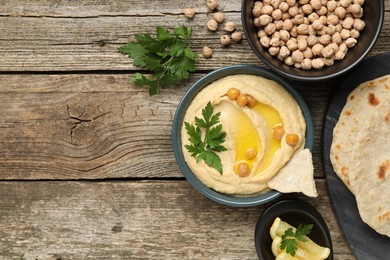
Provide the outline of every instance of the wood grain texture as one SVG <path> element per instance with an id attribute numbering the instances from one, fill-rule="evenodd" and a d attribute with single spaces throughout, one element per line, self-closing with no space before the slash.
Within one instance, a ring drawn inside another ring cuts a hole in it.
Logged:
<path id="1" fill-rule="evenodd" d="M 172 120 L 178 104 L 186 90 L 204 74 L 194 74 L 177 88 L 164 90 L 159 96 L 149 97 L 146 89 L 132 86 L 128 74 L 57 74 L 55 75 L 0 75 L 0 179 L 7 180 L 80 179 L 127 178 L 172 178 L 181 177 L 173 155 L 171 140 Z M 328 85 L 320 84 L 315 88 L 299 83 L 292 83 L 306 100 L 311 111 L 315 134 L 313 154 L 316 177 L 323 177 L 321 153 L 321 128 L 328 99 L 332 90 Z"/>
<path id="2" fill-rule="evenodd" d="M 186 181 L 104 182 L 60 182 L 0 182 L 0 220 L 2 224 L 0 230 L 0 256 L 9 259 L 177 259 L 256 259 L 254 236 L 255 225 L 265 206 L 246 208 L 233 208 L 215 203 L 196 192 Z M 344 242 L 330 207 L 325 187 L 325 181 L 317 181 L 320 196 L 315 199 L 305 199 L 318 208 L 330 229 L 333 242 L 335 259 L 354 259 Z"/>
<path id="3" fill-rule="evenodd" d="M 168 28 L 176 27 L 183 24 L 193 27 L 193 49 L 200 54 L 203 46 L 207 45 L 214 49 L 213 59 L 206 60 L 201 57 L 196 68 L 200 70 L 209 70 L 236 63 L 249 63 L 264 65 L 253 53 L 245 39 L 239 44 L 233 44 L 228 47 L 222 47 L 219 42 L 219 38 L 224 32 L 220 30 L 214 33 L 208 31 L 205 26 L 207 19 L 211 17 L 202 1 L 192 1 L 187 3 L 179 0 L 171 1 L 85 1 L 66 1 L 59 3 L 55 1 L 13 1 L 7 0 L 0 10 L 0 26 L 2 33 L 0 40 L 0 71 L 70 71 L 117 70 L 133 71 L 139 69 L 134 67 L 131 60 L 116 52 L 117 48 L 129 40 L 133 40 L 136 33 L 154 32 L 154 24 Z M 381 36 L 375 45 L 369 56 L 378 54 L 389 48 L 390 6 L 386 0 L 385 22 Z M 226 13 L 226 21 L 230 20 L 236 23 L 238 30 L 242 30 L 240 8 L 240 2 L 220 1 Z M 182 12 L 185 6 L 193 6 L 199 12 L 192 21 L 185 18 Z"/>

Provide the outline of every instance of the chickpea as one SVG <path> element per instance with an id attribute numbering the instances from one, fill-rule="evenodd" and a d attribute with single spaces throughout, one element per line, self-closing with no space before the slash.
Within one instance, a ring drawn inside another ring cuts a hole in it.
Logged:
<path id="1" fill-rule="evenodd" d="M 290 35 L 288 31 L 286 30 L 280 30 L 280 36 L 279 36 L 282 41 L 286 42 L 290 39 Z"/>
<path id="2" fill-rule="evenodd" d="M 334 25 L 334 26 L 339 23 L 339 19 L 338 16 L 337 16 L 333 14 L 332 14 L 328 16 L 327 20 L 327 24 Z"/>
<path id="3" fill-rule="evenodd" d="M 271 0 L 271 3 L 270 3 L 275 9 L 279 8 L 279 7 L 281 0 Z"/>
<path id="4" fill-rule="evenodd" d="M 319 44 L 315 44 L 312 48 L 312 51 L 314 55 L 318 56 L 322 55 L 322 51 L 324 47 L 322 44 L 318 43 Z"/>
<path id="5" fill-rule="evenodd" d="M 327 25 L 327 16 L 319 16 L 319 18 L 318 18 L 324 26 Z"/>
<path id="6" fill-rule="evenodd" d="M 271 15 L 274 10 L 274 9 L 273 7 L 269 5 L 265 5 L 262 9 L 262 13 L 264 14 Z"/>
<path id="7" fill-rule="evenodd" d="M 255 17 L 259 17 L 262 13 L 262 5 L 261 7 L 255 6 L 254 7 L 252 10 L 252 15 Z"/>
<path id="8" fill-rule="evenodd" d="M 314 35 L 310 35 L 307 39 L 308 46 L 312 47 L 313 46 L 318 43 L 318 40 L 316 36 Z"/>
<path id="9" fill-rule="evenodd" d="M 269 35 L 273 34 L 276 30 L 276 27 L 274 23 L 269 23 L 268 25 L 264 27 L 264 31 Z"/>
<path id="10" fill-rule="evenodd" d="M 292 20 L 291 19 L 287 19 L 283 21 L 283 29 L 289 31 L 293 28 L 293 24 L 294 25 Z"/>
<path id="11" fill-rule="evenodd" d="M 260 38 L 260 43 L 263 47 L 268 48 L 270 45 L 270 38 L 266 36 L 264 36 Z"/>
<path id="12" fill-rule="evenodd" d="M 215 19 L 218 23 L 222 23 L 224 20 L 224 13 L 222 12 L 216 12 L 214 15 L 214 21 Z M 259 17 L 261 13 L 258 15 L 259 16 L 254 15 L 255 17 Z M 261 12 L 261 8 L 260 11 Z"/>
<path id="13" fill-rule="evenodd" d="M 358 4 L 352 4 L 349 9 L 350 9 L 350 11 L 354 16 L 359 15 L 360 15 L 360 13 L 362 9 L 362 7 Z"/>
<path id="14" fill-rule="evenodd" d="M 257 17 L 255 18 L 254 18 L 253 22 L 256 27 L 261 27 L 260 19 L 261 18 Z"/>
<path id="15" fill-rule="evenodd" d="M 316 69 L 322 69 L 324 65 L 324 61 L 320 58 L 315 58 L 317 59 L 313 59 L 312 62 L 312 67 Z"/>
<path id="16" fill-rule="evenodd" d="M 312 67 L 312 60 L 307 58 L 306 58 L 302 61 L 301 66 L 301 68 L 306 70 L 310 70 Z"/>
<path id="17" fill-rule="evenodd" d="M 284 59 L 288 57 L 289 56 L 291 52 L 290 51 L 286 46 L 282 46 L 281 48 L 280 46 L 280 50 L 279 53 L 280 57 Z"/>
<path id="18" fill-rule="evenodd" d="M 283 20 L 277 20 L 279 21 L 274 21 L 275 26 L 276 30 L 281 30 L 283 27 Z"/>
<path id="19" fill-rule="evenodd" d="M 306 39 L 299 39 L 297 43 L 298 49 L 298 50 L 302 52 L 307 48 L 308 44 Z"/>
<path id="20" fill-rule="evenodd" d="M 271 15 L 274 20 L 277 21 L 282 19 L 282 11 L 279 9 L 277 9 L 273 11 Z"/>
<path id="21" fill-rule="evenodd" d="M 302 12 L 307 15 L 311 14 L 313 11 L 313 9 L 311 5 L 310 4 L 306 4 L 302 6 Z"/>
<path id="22" fill-rule="evenodd" d="M 320 20 L 316 20 L 312 23 L 312 27 L 316 30 L 321 30 L 323 27 L 324 26 Z"/>
<path id="23" fill-rule="evenodd" d="M 287 47 L 291 52 L 297 50 L 298 48 L 296 40 L 291 39 L 287 41 L 286 45 Z"/>
<path id="24" fill-rule="evenodd" d="M 342 25 L 342 27 L 345 29 L 351 29 L 354 24 L 354 19 L 351 17 L 347 17 L 343 20 Z"/>
<path id="25" fill-rule="evenodd" d="M 273 137 L 278 140 L 281 140 L 285 133 L 284 127 L 282 125 L 278 125 L 273 128 Z"/>
<path id="26" fill-rule="evenodd" d="M 211 19 L 207 21 L 207 28 L 211 31 L 216 31 L 218 28 L 218 23 L 213 19 Z"/>
<path id="27" fill-rule="evenodd" d="M 292 52 L 292 57 L 293 61 L 297 63 L 301 63 L 303 61 L 304 57 L 304 56 L 302 52 L 298 50 L 294 50 L 296 51 Z"/>
<path id="28" fill-rule="evenodd" d="M 290 7 L 295 6 L 296 2 L 296 0 L 286 0 L 287 3 Z"/>
<path id="29" fill-rule="evenodd" d="M 254 7 L 260 7 L 258 6 L 262 7 L 263 6 L 263 2 L 260 0 L 256 1 L 255 0 Z"/>
<path id="30" fill-rule="evenodd" d="M 321 1 L 319 0 L 311 0 L 310 3 L 313 9 L 318 10 L 322 7 Z"/>
<path id="31" fill-rule="evenodd" d="M 350 36 L 350 30 L 344 29 L 342 29 L 340 33 L 342 39 L 345 40 L 349 38 Z"/>
<path id="32" fill-rule="evenodd" d="M 233 41 L 238 42 L 239 42 L 243 39 L 242 38 L 243 33 L 241 32 L 235 31 L 237 32 L 233 32 L 231 36 L 233 40 Z"/>
<path id="33" fill-rule="evenodd" d="M 293 18 L 293 23 L 296 25 L 304 24 L 304 16 L 299 14 L 297 15 Z"/>
<path id="34" fill-rule="evenodd" d="M 325 29 L 326 34 L 330 35 L 331 37 L 336 31 L 336 26 L 329 24 Z"/>
<path id="35" fill-rule="evenodd" d="M 338 45 L 342 43 L 342 38 L 340 33 L 339 32 L 335 32 L 332 36 L 332 42 L 338 44 Z"/>
<path id="36" fill-rule="evenodd" d="M 195 15 L 195 10 L 191 8 L 185 8 L 184 10 L 184 14 L 188 19 L 192 19 Z"/>
<path id="37" fill-rule="evenodd" d="M 231 88 L 227 91 L 227 95 L 230 100 L 236 100 L 240 93 L 240 90 L 236 88 Z"/>
<path id="38" fill-rule="evenodd" d="M 210 47 L 206 46 L 204 46 L 202 52 L 204 57 L 207 59 L 212 57 L 212 49 Z"/>
<path id="39" fill-rule="evenodd" d="M 316 11 L 318 15 L 323 16 L 327 14 L 328 12 L 327 8 L 325 6 L 321 6 L 321 8 Z"/>
<path id="40" fill-rule="evenodd" d="M 281 13 L 286 13 L 288 11 L 289 7 L 289 5 L 285 2 L 281 2 L 279 5 L 279 9 L 283 12 Z"/>
<path id="41" fill-rule="evenodd" d="M 261 26 L 265 26 L 272 22 L 272 17 L 266 14 L 264 14 L 260 16 L 259 19 L 259 23 Z"/>
<path id="42" fill-rule="evenodd" d="M 284 60 L 284 63 L 289 66 L 295 65 L 294 64 L 294 62 L 291 56 L 290 56 L 288 57 Z"/>
<path id="43" fill-rule="evenodd" d="M 324 48 L 323 49 L 321 52 L 322 56 L 325 58 L 329 58 L 333 56 L 335 52 L 333 48 L 329 45 Z"/>
<path id="44" fill-rule="evenodd" d="M 270 42 L 270 46 L 275 47 L 279 47 L 280 43 L 280 38 L 276 37 L 272 37 L 274 38 L 271 38 Z"/>
<path id="45" fill-rule="evenodd" d="M 288 9 L 288 14 L 292 17 L 296 17 L 294 16 L 298 15 L 299 11 L 297 6 L 293 6 Z"/>
<path id="46" fill-rule="evenodd" d="M 327 34 L 322 35 L 319 39 L 319 41 L 322 45 L 326 45 L 330 43 L 331 41 L 331 35 Z"/>
<path id="47" fill-rule="evenodd" d="M 281 47 L 275 47 L 273 46 L 269 48 L 268 51 L 272 56 L 274 56 L 278 55 L 280 48 Z"/>
<path id="48" fill-rule="evenodd" d="M 359 31 L 362 31 L 365 27 L 365 22 L 363 20 L 359 19 L 354 19 L 353 28 Z"/>
<path id="49" fill-rule="evenodd" d="M 219 4 L 218 3 L 216 0 L 207 0 L 206 4 L 210 11 L 215 11 L 213 10 L 217 9 Z"/>
<path id="50" fill-rule="evenodd" d="M 307 48 L 303 51 L 304 57 L 306 59 L 312 59 L 314 55 L 311 48 L 309 47 Z"/>
<path id="51" fill-rule="evenodd" d="M 340 50 L 336 52 L 335 56 L 335 60 L 340 60 L 344 59 L 345 56 L 347 52 L 347 48 L 345 51 L 341 49 L 338 49 Z"/>
<path id="52" fill-rule="evenodd" d="M 239 163 L 237 167 L 237 175 L 241 177 L 245 177 L 249 176 L 250 172 L 249 165 L 247 163 L 241 162 L 243 163 Z"/>
<path id="53" fill-rule="evenodd" d="M 357 42 L 358 41 L 354 38 L 350 37 L 351 38 L 346 39 L 345 43 L 349 49 L 350 48 L 351 48 L 355 46 Z"/>
<path id="54" fill-rule="evenodd" d="M 327 3 L 327 8 L 329 12 L 332 12 L 336 10 L 337 8 L 337 2 L 333 0 L 329 1 Z"/>
<path id="55" fill-rule="evenodd" d="M 308 17 L 309 21 L 313 23 L 315 21 L 319 19 L 319 15 L 318 14 L 313 12 L 314 13 L 309 14 Z"/>
<path id="56" fill-rule="evenodd" d="M 282 15 L 282 19 L 283 21 L 289 19 L 291 19 L 291 15 L 290 17 L 289 13 L 283 13 Z"/>
<path id="57" fill-rule="evenodd" d="M 324 58 L 322 59 L 324 63 L 324 66 L 332 66 L 334 63 L 334 56 L 332 56 L 328 58 Z"/>
<path id="58" fill-rule="evenodd" d="M 335 54 L 339 49 L 339 45 L 336 43 L 332 42 L 332 43 L 328 45 L 328 46 L 332 48 Z"/>
<path id="59" fill-rule="evenodd" d="M 296 134 L 287 134 L 286 137 L 286 143 L 290 145 L 291 146 L 296 146 L 294 145 L 298 144 L 299 140 L 299 136 Z"/>
<path id="60" fill-rule="evenodd" d="M 249 107 L 253 107 L 255 106 L 257 102 L 255 98 L 253 96 L 249 95 L 248 94 L 248 99 L 247 106 Z"/>
<path id="61" fill-rule="evenodd" d="M 350 31 L 350 36 L 356 39 L 360 37 L 360 33 L 359 30 L 353 29 Z"/>
<path id="62" fill-rule="evenodd" d="M 340 19 L 344 19 L 345 18 L 347 13 L 346 9 L 340 6 L 341 7 L 337 7 L 334 12 L 336 16 Z"/>
<path id="63" fill-rule="evenodd" d="M 236 103 L 241 107 L 243 107 L 247 105 L 248 101 L 248 95 L 246 94 L 241 93 L 237 96 L 236 101 Z"/>
<path id="64" fill-rule="evenodd" d="M 341 0 L 339 1 L 341 6 L 345 8 L 346 8 L 351 4 L 352 0 Z"/>
<path id="65" fill-rule="evenodd" d="M 228 32 L 233 32 L 235 29 L 236 28 L 234 22 L 230 21 L 228 23 L 227 21 L 224 27 L 224 30 Z"/>
<path id="66" fill-rule="evenodd" d="M 267 34 L 264 30 L 260 30 L 259 29 L 258 34 L 259 39 L 265 36 L 267 36 Z"/>
<path id="67" fill-rule="evenodd" d="M 223 46 L 226 46 L 230 44 L 231 40 L 229 35 L 223 35 L 220 37 L 220 41 Z"/>
<path id="68" fill-rule="evenodd" d="M 297 28 L 297 33 L 300 34 L 307 35 L 309 31 L 308 26 L 309 25 L 304 24 L 300 24 Z"/>
<path id="69" fill-rule="evenodd" d="M 246 159 L 250 160 L 254 159 L 257 155 L 257 152 L 255 148 L 248 148 L 245 153 L 245 155 L 244 155 Z"/>

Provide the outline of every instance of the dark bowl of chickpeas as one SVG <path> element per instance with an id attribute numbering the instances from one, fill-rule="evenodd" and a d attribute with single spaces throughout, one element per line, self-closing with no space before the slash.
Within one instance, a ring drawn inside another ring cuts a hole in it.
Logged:
<path id="1" fill-rule="evenodd" d="M 294 80 L 311 81 L 325 80 L 340 76 L 357 66 L 367 55 L 374 45 L 382 28 L 384 17 L 384 0 L 372 0 L 368 1 L 362 0 L 242 0 L 242 21 L 244 32 L 250 46 L 256 55 L 268 66 L 277 73 Z"/>

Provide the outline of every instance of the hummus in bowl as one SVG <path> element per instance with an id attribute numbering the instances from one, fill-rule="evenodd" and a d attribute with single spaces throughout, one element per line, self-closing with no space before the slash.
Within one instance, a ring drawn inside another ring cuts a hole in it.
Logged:
<path id="1" fill-rule="evenodd" d="M 236 65 L 217 70 L 207 75 L 196 83 L 185 95 L 179 105 L 174 118 L 173 129 L 173 146 L 176 159 L 183 174 L 196 189 L 208 197 L 221 203 L 236 206 L 248 206 L 264 203 L 279 196 L 280 192 L 272 189 L 280 187 L 280 181 L 287 183 L 290 176 L 285 177 L 282 171 L 288 164 L 292 164 L 286 172 L 294 172 L 294 166 L 301 165 L 300 159 L 295 159 L 303 156 L 303 164 L 307 164 L 306 156 L 309 152 L 311 173 L 312 178 L 312 167 L 310 150 L 304 148 L 311 148 L 313 140 L 313 129 L 309 111 L 304 101 L 294 89 L 286 82 L 271 72 L 256 66 L 246 65 Z M 212 160 L 201 156 L 197 157 L 198 148 L 194 148 L 193 135 L 196 131 L 189 131 L 197 128 L 199 135 L 199 140 L 205 140 L 207 130 L 197 126 L 205 112 L 210 113 L 218 119 L 214 126 L 220 126 L 223 137 L 220 142 L 224 149 L 215 151 Z M 220 167 L 215 166 L 214 156 L 218 157 Z M 282 187 L 281 191 L 286 191 L 286 187 Z M 291 176 L 297 180 L 299 176 Z"/>

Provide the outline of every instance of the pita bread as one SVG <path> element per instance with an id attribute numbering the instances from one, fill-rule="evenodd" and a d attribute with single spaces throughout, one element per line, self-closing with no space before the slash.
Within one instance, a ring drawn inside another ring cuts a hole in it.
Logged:
<path id="1" fill-rule="evenodd" d="M 355 150 L 351 157 L 348 176 L 351 189 L 355 195 L 360 215 L 365 222 L 379 233 L 390 236 L 390 144 L 389 140 L 390 134 L 390 97 L 378 105 L 366 119 L 364 125 L 357 136 Z"/>
<path id="2" fill-rule="evenodd" d="M 390 96 L 390 74 L 382 77 L 363 83 L 350 93 L 333 132 L 333 139 L 330 151 L 330 157 L 334 170 L 339 177 L 351 191 L 348 174 L 349 176 L 351 154 L 356 150 L 356 137 L 361 129 L 366 123 L 367 117 L 372 114 L 375 109 L 381 102 L 383 100 Z"/>
<path id="3" fill-rule="evenodd" d="M 267 182 L 267 186 L 280 192 L 285 193 L 297 192 L 301 192 L 307 196 L 312 197 L 316 197 L 318 196 L 315 185 L 314 176 L 314 172 L 312 160 L 312 155 L 309 149 L 305 149 L 296 151 L 294 155 L 288 163 L 279 171 L 277 175 Z"/>

